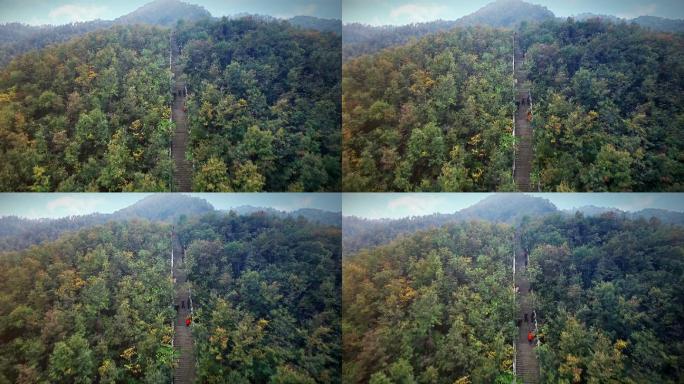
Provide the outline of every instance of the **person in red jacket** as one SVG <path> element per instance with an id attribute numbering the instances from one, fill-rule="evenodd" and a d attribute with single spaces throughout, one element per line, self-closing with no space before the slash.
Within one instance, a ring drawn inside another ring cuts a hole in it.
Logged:
<path id="1" fill-rule="evenodd" d="M 191 323 L 191 317 L 187 317 L 185 321 L 186 327 L 189 327 Z"/>
<path id="2" fill-rule="evenodd" d="M 530 331 L 528 331 L 527 338 L 529 343 L 532 344 L 532 343 L 534 339 L 534 333 L 533 333 Z"/>

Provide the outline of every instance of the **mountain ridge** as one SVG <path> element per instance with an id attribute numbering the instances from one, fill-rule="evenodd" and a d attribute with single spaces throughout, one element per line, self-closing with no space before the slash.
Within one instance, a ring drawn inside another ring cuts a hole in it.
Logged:
<path id="1" fill-rule="evenodd" d="M 565 20 L 567 17 L 556 17 L 554 13 L 544 6 L 519 0 L 497 0 L 487 4 L 474 12 L 454 20 L 448 20 L 440 19 L 432 21 L 399 25 L 387 25 L 373 26 L 356 22 L 342 24 L 343 49 L 343 61 L 365 54 L 370 54 L 389 47 L 407 43 L 413 38 L 419 38 L 432 34 L 446 31 L 459 27 L 485 26 L 495 28 L 512 28 L 523 22 L 540 22 L 550 20 Z M 620 22 L 633 23 L 655 31 L 668 32 L 684 32 L 684 20 L 678 19 L 670 19 L 654 16 L 643 15 L 632 19 L 623 19 L 610 15 L 601 15 L 588 12 L 584 12 L 570 17 L 578 21 L 582 21 L 595 18 L 614 23 Z"/>
<path id="2" fill-rule="evenodd" d="M 655 218 L 665 223 L 684 226 L 684 212 L 650 208 L 630 212 L 608 207 L 585 206 L 567 210 L 560 210 L 547 199 L 525 194 L 499 194 L 489 196 L 470 206 L 452 213 L 435 213 L 427 215 L 406 217 L 398 219 L 367 219 L 354 216 L 342 216 L 343 234 L 343 254 L 350 254 L 364 248 L 384 244 L 398 237 L 416 232 L 440 227 L 450 223 L 473 221 L 485 221 L 497 223 L 516 224 L 522 221 L 525 216 L 532 216 L 541 217 L 555 214 L 564 215 L 573 215 L 580 212 L 586 216 L 600 216 L 606 214 L 622 215 L 627 219 L 634 220 Z"/>
<path id="3" fill-rule="evenodd" d="M 14 57 L 36 49 L 41 49 L 49 45 L 64 42 L 87 33 L 110 28 L 116 25 L 148 24 L 165 27 L 170 27 L 180 20 L 195 22 L 206 18 L 217 19 L 207 10 L 201 6 L 177 0 L 155 0 L 142 6 L 131 12 L 111 20 L 98 19 L 81 22 L 75 22 L 58 25 L 43 25 L 37 26 L 14 22 L 0 23 L 0 67 L 4 66 Z M 281 19 L 299 28 L 342 34 L 342 21 L 337 19 L 328 19 L 302 15 Z M 229 17 L 261 16 L 265 19 L 281 20 L 270 16 L 242 14 L 237 14 Z"/>
<path id="4" fill-rule="evenodd" d="M 56 239 L 65 233 L 72 232 L 104 224 L 108 222 L 116 222 L 138 220 L 147 220 L 155 222 L 172 222 L 177 220 L 182 216 L 198 216 L 214 212 L 228 215 L 231 211 L 241 216 L 246 216 L 261 212 L 281 219 L 302 217 L 306 220 L 321 225 L 341 227 L 341 213 L 312 208 L 303 208 L 291 211 L 281 211 L 266 207 L 251 207 L 252 211 L 229 209 L 231 210 L 219 210 L 205 200 L 197 197 L 180 194 L 155 194 L 146 197 L 128 206 L 109 214 L 95 213 L 84 215 L 75 215 L 52 219 L 48 218 L 31 219 L 14 216 L 0 216 L 0 251 L 14 250 Z M 29 237 L 35 239 L 27 244 L 25 240 Z"/>

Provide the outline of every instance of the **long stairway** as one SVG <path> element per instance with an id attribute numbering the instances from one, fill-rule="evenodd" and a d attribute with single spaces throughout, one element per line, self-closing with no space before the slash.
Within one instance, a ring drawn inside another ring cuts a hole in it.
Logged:
<path id="1" fill-rule="evenodd" d="M 533 309 L 530 294 L 530 284 L 527 275 L 526 261 L 527 256 L 519 245 L 519 236 L 516 236 L 516 266 L 515 283 L 519 290 L 517 295 L 517 299 L 520 304 L 520 312 L 518 315 L 519 328 L 518 337 L 516 343 L 516 372 L 519 379 L 525 384 L 531 384 L 538 383 L 540 373 L 538 361 L 534 349 L 536 345 L 536 340 L 531 343 L 528 342 L 527 335 L 528 331 L 535 332 L 535 325 L 532 317 Z M 525 321 L 525 315 L 527 315 L 527 321 Z"/>
<path id="2" fill-rule="evenodd" d="M 188 138 L 188 126 L 185 108 L 187 94 L 186 83 L 180 80 L 181 70 L 178 65 L 177 61 L 180 51 L 177 43 L 172 34 L 171 39 L 171 51 L 172 70 L 174 74 L 175 83 L 172 91 L 173 97 L 172 114 L 172 118 L 175 123 L 175 129 L 172 141 L 172 154 L 175 166 L 174 175 L 174 190 L 181 192 L 191 192 L 191 186 L 192 172 L 190 164 L 185 157 Z"/>
<path id="3" fill-rule="evenodd" d="M 527 80 L 527 72 L 522 69 L 523 55 L 517 43 L 514 48 L 515 50 L 515 66 L 514 71 L 516 79 L 516 102 L 517 108 L 515 116 L 515 134 L 517 143 L 517 147 L 515 155 L 515 165 L 514 180 L 518 190 L 525 192 L 531 191 L 530 178 L 531 166 L 533 154 L 532 141 L 532 130 L 530 122 L 528 120 L 528 112 L 531 112 L 531 100 Z"/>
<path id="4" fill-rule="evenodd" d="M 184 268 L 183 251 L 180 242 L 176 233 L 174 231 L 172 238 L 174 253 L 173 275 L 175 280 L 175 299 L 174 303 L 178 309 L 174 328 L 175 332 L 174 341 L 174 347 L 178 350 L 179 356 L 174 370 L 173 381 L 174 384 L 190 384 L 194 382 L 195 376 L 195 358 L 192 337 L 191 328 L 186 325 L 186 319 L 191 316 L 190 307 L 190 296 L 189 291 L 186 285 L 187 277 L 187 273 Z"/>

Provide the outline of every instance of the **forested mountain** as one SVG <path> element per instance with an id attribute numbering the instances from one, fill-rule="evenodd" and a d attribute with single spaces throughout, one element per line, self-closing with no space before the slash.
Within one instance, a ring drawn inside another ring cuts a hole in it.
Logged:
<path id="1" fill-rule="evenodd" d="M 473 13 L 465 16 L 457 20 L 456 26 L 485 26 L 497 28 L 501 27 L 508 28 L 515 28 L 522 22 L 539 22 L 554 19 L 555 15 L 544 6 L 528 3 L 521 0 L 496 0 Z"/>
<path id="2" fill-rule="evenodd" d="M 366 250 L 343 260 L 342 310 L 343 342 L 343 380 L 347 383 L 510 383 L 512 374 L 515 307 L 511 268 L 512 230 L 508 226 L 483 223 L 452 224 L 397 240 L 387 245 Z"/>
<path id="3" fill-rule="evenodd" d="M 152 221 L 164 221 L 171 222 L 175 221 L 181 216 L 193 216 L 214 211 L 214 207 L 204 199 L 181 194 L 153 194 L 125 208 L 118 210 L 111 215 L 112 219 L 119 220 L 128 220 L 138 218 L 146 219 Z"/>
<path id="4" fill-rule="evenodd" d="M 212 18 L 211 14 L 203 7 L 175 0 L 155 0 L 141 7 L 130 13 L 112 20 L 97 20 L 82 22 L 76 22 L 63 25 L 47 25 L 35 26 L 18 23 L 10 23 L 0 24 L 0 68 L 6 65 L 16 56 L 32 50 L 40 49 L 52 44 L 64 42 L 74 37 L 96 30 L 109 28 L 114 25 L 146 24 L 173 27 L 179 20 L 194 21 Z M 296 16 L 285 20 L 301 28 L 341 34 L 342 26 L 341 20 L 335 19 L 325 19 L 308 16 Z"/>
<path id="5" fill-rule="evenodd" d="M 171 347 L 173 308 L 168 304 L 173 292 L 168 260 L 171 249 L 169 226 L 134 222 L 130 223 L 114 223 L 66 236 L 58 241 L 20 252 L 0 253 L 0 381 L 8 383 L 69 382 L 78 383 L 119 383 L 170 382 L 173 351 Z"/>
<path id="6" fill-rule="evenodd" d="M 112 27 L 112 21 L 94 20 L 96 21 L 78 22 L 57 26 L 33 26 L 17 23 L 12 23 L 0 24 L 0 68 L 8 64 L 12 58 L 28 51 L 40 49 L 52 44 L 64 42 L 76 36 L 97 30 Z"/>
<path id="7" fill-rule="evenodd" d="M 186 222 L 177 228 L 187 253 L 186 257 L 189 268 L 189 278 L 193 283 L 193 301 L 195 308 L 195 324 L 193 328 L 199 365 L 198 378 L 201 383 L 339 383 L 341 351 L 340 304 L 341 266 L 340 229 L 311 224 L 303 219 L 281 219 L 263 215 L 246 216 L 209 214 Z"/>
<path id="8" fill-rule="evenodd" d="M 408 43 L 412 39 L 435 33 L 448 31 L 456 27 L 483 26 L 497 28 L 503 27 L 512 28 L 524 21 L 535 22 L 554 18 L 554 14 L 544 7 L 517 0 L 497 0 L 470 14 L 456 20 L 442 20 L 398 26 L 382 26 L 376 27 L 355 23 L 348 23 L 343 26 L 343 57 L 345 61 L 361 55 L 373 53 L 385 48 Z"/>
<path id="9" fill-rule="evenodd" d="M 178 20 L 191 21 L 189 22 L 211 18 L 211 14 L 203 7 L 198 5 L 185 3 L 178 0 L 155 0 L 144 5 L 132 12 L 122 16 L 114 20 L 114 24 L 151 24 L 156 25 L 171 26 L 175 25 Z"/>
<path id="10" fill-rule="evenodd" d="M 536 294 L 539 317 L 544 321 L 540 332 L 543 342 L 538 352 L 544 382 L 642 382 L 675 383 L 681 380 L 684 363 L 684 329 L 681 321 L 684 317 L 684 296 L 681 289 L 684 272 L 684 232 L 682 227 L 662 224 L 655 220 L 627 220 L 616 217 L 585 218 L 580 215 L 573 218 L 554 217 L 525 223 L 522 227 L 523 245 L 530 255 L 530 270 L 532 286 Z"/>
<path id="11" fill-rule="evenodd" d="M 97 213 L 79 216 L 73 216 L 55 219 L 28 219 L 11 216 L 0 217 L 0 251 L 19 250 L 48 241 L 54 241 L 67 232 L 72 232 L 106 223 L 112 221 L 127 221 L 138 219 L 171 223 L 177 221 L 183 216 L 187 218 L 212 212 L 216 212 L 215 208 L 204 199 L 180 194 L 155 194 L 147 197 L 127 207 L 110 214 Z M 247 216 L 261 212 L 274 217 L 295 219 L 301 217 L 313 223 L 329 226 L 341 227 L 341 213 L 315 209 L 299 209 L 287 212 L 263 207 L 237 207 L 229 210 L 243 216 Z"/>
<path id="12" fill-rule="evenodd" d="M 281 218 L 289 217 L 294 218 L 302 217 L 311 222 L 338 227 L 341 227 L 342 217 L 340 212 L 334 212 L 310 208 L 302 208 L 291 211 L 284 211 L 271 208 L 258 207 L 246 205 L 232 208 L 229 210 L 241 215 L 248 215 L 263 212 Z"/>
<path id="13" fill-rule="evenodd" d="M 402 45 L 430 34 L 448 31 L 457 27 L 478 26 L 496 28 L 516 28 L 523 22 L 529 22 L 533 23 L 554 20 L 562 22 L 567 18 L 558 18 L 546 7 L 518 0 L 497 0 L 483 7 L 477 11 L 456 20 L 440 20 L 402 25 L 373 26 L 357 23 L 347 23 L 342 26 L 343 46 L 343 57 L 344 61 L 366 54 L 370 54 L 392 46 Z M 583 13 L 571 16 L 573 20 L 581 21 L 596 18 L 611 22 L 618 23 L 636 24 L 655 31 L 670 32 L 684 32 L 684 20 L 663 18 L 652 16 L 642 16 L 632 19 L 623 19 L 610 15 L 602 15 L 590 13 Z"/>
<path id="14" fill-rule="evenodd" d="M 548 22 L 536 25 L 529 24 L 522 27 L 520 33 L 532 84 L 535 169 L 534 175 L 543 191 L 678 191 L 683 189 L 684 163 L 680 155 L 682 151 L 681 127 L 684 116 L 684 39 L 683 35 L 656 33 L 634 26 L 604 22 L 594 19 L 584 22 Z"/>
<path id="15" fill-rule="evenodd" d="M 192 189 L 204 191 L 317 191 L 322 190 L 335 191 L 340 189 L 340 72 L 332 69 L 340 67 L 340 37 L 332 33 L 321 33 L 292 27 L 289 23 L 248 18 L 233 20 L 224 18 L 219 21 L 180 25 L 174 33 L 182 48 L 182 64 L 191 94 L 188 100 L 190 132 L 189 154 L 195 169 Z"/>
<path id="16" fill-rule="evenodd" d="M 343 67 L 343 187 L 345 191 L 484 191 L 513 190 L 512 167 L 514 94 L 511 61 L 513 53 L 510 34 L 501 30 L 468 28 L 430 36 L 419 41 L 346 62 Z"/>
<path id="17" fill-rule="evenodd" d="M 585 21 L 591 19 L 598 18 L 615 23 L 621 23 L 636 24 L 642 27 L 650 29 L 654 31 L 669 32 L 684 32 L 684 20 L 663 18 L 654 16 L 642 16 L 632 19 L 623 19 L 615 16 L 589 13 L 582 13 L 571 17 L 577 21 Z"/>
<path id="18" fill-rule="evenodd" d="M 628 212 L 613 208 L 590 206 L 584 206 L 570 210 L 560 211 L 554 204 L 543 198 L 520 194 L 497 194 L 488 197 L 471 206 L 450 214 L 438 213 L 422 216 L 417 216 L 398 219 L 386 219 L 372 220 L 349 216 L 342 217 L 344 231 L 343 236 L 343 249 L 345 255 L 352 254 L 362 249 L 389 243 L 396 238 L 424 230 L 441 227 L 449 223 L 476 221 L 484 221 L 517 225 L 527 217 L 544 217 L 556 214 L 569 217 L 574 215 L 578 212 L 585 216 L 601 216 L 609 213 L 614 217 L 633 220 L 642 219 L 649 220 L 654 218 L 661 222 L 684 226 L 684 212 L 678 212 L 660 209 L 646 209 Z"/>
<path id="19" fill-rule="evenodd" d="M 311 29 L 323 32 L 333 32 L 341 36 L 342 30 L 342 21 L 338 19 L 327 19 L 309 16 L 296 16 L 286 20 L 291 24 L 306 29 Z"/>
<path id="20" fill-rule="evenodd" d="M 471 221 L 488 221 L 498 223 L 518 223 L 526 216 L 542 216 L 558 212 L 557 208 L 546 199 L 522 194 L 496 194 L 485 198 L 471 206 L 450 214 L 437 213 L 424 216 L 417 216 L 391 220 L 387 219 L 373 220 L 363 219 L 351 216 L 343 216 L 343 248 L 345 255 L 353 253 L 364 248 L 385 244 L 400 236 L 414 233 L 423 230 L 440 227 L 448 223 Z"/>

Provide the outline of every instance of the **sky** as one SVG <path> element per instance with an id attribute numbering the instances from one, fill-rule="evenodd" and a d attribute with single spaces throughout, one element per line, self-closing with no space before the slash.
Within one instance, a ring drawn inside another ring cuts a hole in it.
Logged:
<path id="1" fill-rule="evenodd" d="M 418 22 L 432 21 L 437 19 L 454 20 L 474 12 L 494 0 L 372 0 L 342 0 L 342 16 L 344 23 L 357 22 L 374 25 L 400 25 Z M 565 17 L 586 12 L 613 15 L 624 18 L 633 18 L 643 15 L 659 16 L 669 18 L 684 19 L 684 0 L 654 0 L 650 1 L 626 0 L 527 0 L 530 3 L 545 6 L 558 17 Z"/>
<path id="2" fill-rule="evenodd" d="M 50 24 L 57 25 L 80 21 L 87 21 L 96 19 L 111 20 L 133 11 L 152 0 L 120 0 L 116 1 L 106 0 L 83 1 L 75 0 L 0 0 L 0 23 L 13 22 L 19 22 L 34 25 Z M 341 9 L 340 0 L 289 0 L 285 1 L 277 0 L 181 0 L 187 3 L 200 5 L 207 9 L 213 16 L 226 16 L 241 13 L 263 14 L 283 18 L 301 15 L 315 16 L 325 18 L 341 19 Z"/>
<path id="3" fill-rule="evenodd" d="M 472 205 L 492 194 L 488 193 L 344 193 L 342 204 L 343 216 L 354 216 L 371 219 L 386 218 L 401 218 L 411 216 L 428 215 L 434 213 L 452 213 Z M 647 208 L 657 208 L 675 211 L 684 212 L 684 193 L 537 193 L 529 194 L 550 200 L 558 209 L 565 210 L 590 205 L 601 207 L 616 208 L 625 211 L 636 211 Z"/>
<path id="4" fill-rule="evenodd" d="M 84 215 L 92 213 L 110 213 L 131 205 L 149 195 L 149 193 L 0 193 L 0 216 L 16 216 L 28 218 L 56 218 L 75 215 Z M 341 202 L 339 194 L 331 193 L 231 193 L 227 194 L 211 193 L 189 193 L 188 195 L 205 199 L 217 209 L 224 210 L 244 205 L 250 205 L 260 207 L 271 207 L 279 210 L 290 211 L 302 208 L 314 208 L 337 212 L 341 211 Z"/>

